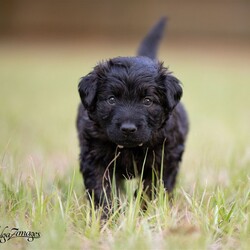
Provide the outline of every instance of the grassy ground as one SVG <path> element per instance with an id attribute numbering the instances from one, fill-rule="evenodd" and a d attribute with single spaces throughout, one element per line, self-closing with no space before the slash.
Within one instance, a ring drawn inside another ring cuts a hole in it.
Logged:
<path id="1" fill-rule="evenodd" d="M 249 130 L 250 118 L 250 84 L 249 80 L 250 48 L 246 46 L 223 45 L 217 46 L 198 45 L 185 43 L 185 47 L 170 43 L 167 48 L 163 48 L 161 56 L 184 84 L 184 102 L 190 115 L 191 127 L 187 148 L 176 189 L 173 207 L 169 206 L 166 198 L 161 190 L 156 200 L 151 203 L 146 214 L 141 211 L 137 200 L 132 199 L 132 191 L 134 183 L 129 183 L 127 198 L 123 200 L 121 211 L 103 225 L 100 224 L 99 213 L 94 213 L 85 196 L 77 162 L 78 151 L 75 127 L 76 110 L 79 99 L 77 92 L 77 84 L 80 77 L 88 72 L 98 60 L 119 55 L 133 55 L 133 49 L 126 47 L 124 43 L 115 46 L 107 44 L 100 48 L 96 45 L 49 45 L 17 43 L 1 43 L 0 50 L 0 209 L 0 241 L 3 242 L 11 228 L 15 227 L 21 230 L 39 232 L 41 237 L 30 242 L 23 238 L 13 238 L 0 245 L 0 249 L 89 249 L 248 249 L 250 242 L 249 202 L 250 182 L 250 134 Z"/>

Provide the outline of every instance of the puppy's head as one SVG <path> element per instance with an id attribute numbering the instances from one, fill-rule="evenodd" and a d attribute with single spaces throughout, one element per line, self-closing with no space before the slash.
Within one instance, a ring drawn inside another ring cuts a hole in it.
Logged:
<path id="1" fill-rule="evenodd" d="M 162 64 L 145 57 L 118 57 L 97 65 L 91 73 L 81 79 L 79 86 L 79 92 L 83 105 L 87 110 L 90 118 L 98 124 L 103 129 L 110 141 L 114 142 L 118 145 L 128 147 L 134 147 L 149 142 L 153 133 L 159 130 L 164 124 L 182 96 L 182 89 L 178 80 L 167 71 Z"/>

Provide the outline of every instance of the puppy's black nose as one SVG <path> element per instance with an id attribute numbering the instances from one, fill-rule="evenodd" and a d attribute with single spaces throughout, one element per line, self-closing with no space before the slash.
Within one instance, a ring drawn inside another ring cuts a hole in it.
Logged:
<path id="1" fill-rule="evenodd" d="M 120 128 L 123 133 L 127 134 L 131 134 L 136 132 L 137 130 L 137 128 L 135 124 L 129 122 L 125 122 L 124 124 L 123 122 Z"/>

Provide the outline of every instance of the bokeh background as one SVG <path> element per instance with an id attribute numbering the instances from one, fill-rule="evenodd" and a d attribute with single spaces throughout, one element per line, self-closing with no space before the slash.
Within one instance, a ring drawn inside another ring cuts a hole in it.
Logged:
<path id="1" fill-rule="evenodd" d="M 250 20 L 249 10 L 250 3 L 246 0 L 240 0 L 236 1 L 232 0 L 204 1 L 192 0 L 187 1 L 183 0 L 176 1 L 170 0 L 120 1 L 111 0 L 107 1 L 74 0 L 70 1 L 62 0 L 52 0 L 36 1 L 26 0 L 20 1 L 16 0 L 4 1 L 2 0 L 0 14 L 1 33 L 3 33 L 7 36 L 11 35 L 15 37 L 24 37 L 37 36 L 44 39 L 59 37 L 64 39 L 81 38 L 106 37 L 113 41 L 113 37 L 127 39 L 141 36 L 144 32 L 159 16 L 168 15 L 171 21 L 168 31 L 170 37 L 179 36 L 198 37 L 202 36 L 208 38 L 218 37 L 225 38 L 249 38 L 250 34 L 249 24 Z"/>
<path id="2" fill-rule="evenodd" d="M 199 179 L 199 174 L 214 181 L 227 180 L 224 167 L 219 175 L 217 166 L 222 161 L 221 157 L 237 152 L 237 157 L 249 162 L 249 128 L 250 120 L 249 104 L 250 76 L 249 72 L 250 58 L 250 2 L 246 0 L 191 1 L 162 1 L 130 1 L 45 0 L 41 1 L 21 0 L 0 0 L 0 7 L 0 149 L 3 159 L 10 159 L 25 169 L 30 166 L 32 161 L 37 168 L 48 168 L 50 172 L 65 174 L 67 169 L 77 168 L 78 148 L 75 127 L 76 112 L 79 101 L 77 87 L 80 77 L 88 73 L 98 61 L 116 56 L 135 55 L 139 42 L 153 24 L 162 16 L 168 16 L 169 20 L 167 30 L 159 51 L 159 57 L 183 83 L 184 89 L 183 99 L 190 116 L 191 131 L 183 171 L 188 186 L 190 183 L 188 178 L 190 166 L 196 173 L 189 176 L 193 182 Z M 204 165 L 204 159 L 212 159 L 209 167 Z"/>

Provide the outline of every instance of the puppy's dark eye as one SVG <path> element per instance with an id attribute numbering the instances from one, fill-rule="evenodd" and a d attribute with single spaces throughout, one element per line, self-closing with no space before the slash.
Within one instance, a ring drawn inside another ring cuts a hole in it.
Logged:
<path id="1" fill-rule="evenodd" d="M 153 102 L 151 98 L 147 97 L 146 96 L 143 100 L 143 104 L 146 106 L 148 106 L 148 107 L 152 105 Z"/>
<path id="2" fill-rule="evenodd" d="M 114 105 L 116 102 L 116 100 L 114 96 L 112 96 L 108 98 L 107 101 L 110 105 Z"/>

